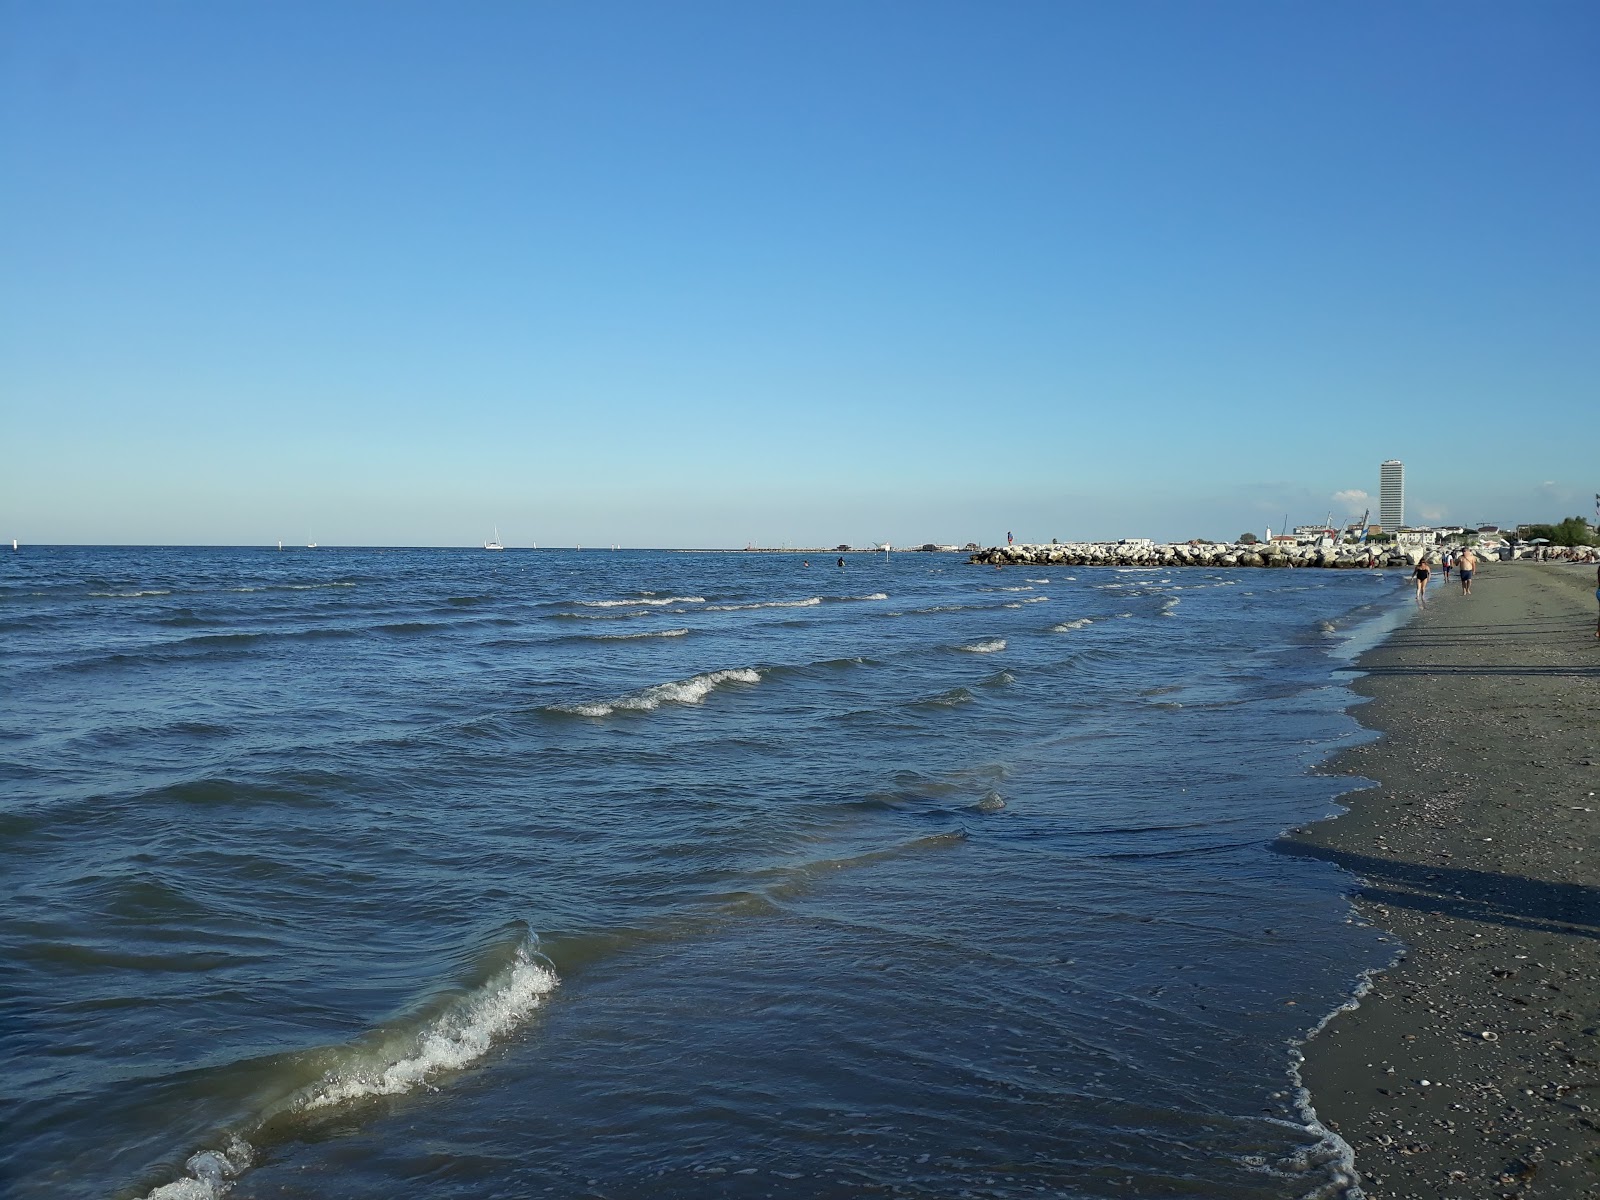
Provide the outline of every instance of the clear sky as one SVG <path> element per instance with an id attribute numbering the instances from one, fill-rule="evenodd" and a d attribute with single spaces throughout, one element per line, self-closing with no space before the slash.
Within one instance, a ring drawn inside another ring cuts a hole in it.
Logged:
<path id="1" fill-rule="evenodd" d="M 27 542 L 472 544 L 498 530 L 507 544 L 764 545 L 1154 536 L 1210 538 L 1361 512 L 1384 458 L 1406 460 L 1409 521 L 1543 520 L 1591 511 L 1600 482 L 1600 4 L 1550 3 L 800 0 L 510 2 L 0 0 L 0 534 Z"/>

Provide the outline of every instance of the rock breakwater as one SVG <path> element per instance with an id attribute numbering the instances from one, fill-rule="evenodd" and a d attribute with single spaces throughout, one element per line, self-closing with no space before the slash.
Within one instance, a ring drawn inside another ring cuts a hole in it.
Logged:
<path id="1" fill-rule="evenodd" d="M 1126 542 L 1115 542 L 996 546 L 970 554 L 968 563 L 997 565 L 1174 567 L 1179 566 L 1285 568 L 1335 568 L 1412 567 L 1421 559 L 1424 551 L 1355 544 L 1333 546 L 1281 543 L 1186 543 L 1164 544 Z M 1437 561 L 1439 549 L 1428 551 Z"/>

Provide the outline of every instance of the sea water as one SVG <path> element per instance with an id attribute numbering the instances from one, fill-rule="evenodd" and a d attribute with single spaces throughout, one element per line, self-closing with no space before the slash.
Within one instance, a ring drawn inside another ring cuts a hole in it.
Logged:
<path id="1" fill-rule="evenodd" d="M 0 1189 L 19 1198 L 393 1197 L 1338 1196 L 1348 1185 L 1348 1149 L 1309 1112 L 1294 1079 L 1295 1045 L 1389 950 L 1350 914 L 1341 871 L 1272 850 L 1283 829 L 1333 813 L 1345 781 L 1316 768 L 1355 737 L 1340 648 L 1404 601 L 1392 581 L 1370 572 L 976 567 L 951 554 L 802 555 L 623 551 L 28 549 L 0 557 L 0 938 L 4 1113 Z"/>

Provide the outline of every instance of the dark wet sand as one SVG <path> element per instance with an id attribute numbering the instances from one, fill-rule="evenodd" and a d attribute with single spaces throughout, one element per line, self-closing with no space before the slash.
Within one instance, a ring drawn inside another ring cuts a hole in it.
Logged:
<path id="1" fill-rule="evenodd" d="M 1466 599 L 1455 581 L 1431 587 L 1428 609 L 1363 659 L 1356 691 L 1372 698 L 1355 715 L 1385 736 L 1340 756 L 1332 768 L 1382 782 L 1345 798 L 1350 813 L 1288 836 L 1280 848 L 1340 862 L 1362 878 L 1358 910 L 1405 942 L 1404 960 L 1380 976 L 1357 1010 L 1339 1015 L 1307 1048 L 1303 1075 L 1320 1118 L 1350 1142 L 1369 1197 L 1600 1197 L 1600 757 L 1600 639 L 1596 638 L 1595 568 L 1511 563 L 1486 566 Z"/>

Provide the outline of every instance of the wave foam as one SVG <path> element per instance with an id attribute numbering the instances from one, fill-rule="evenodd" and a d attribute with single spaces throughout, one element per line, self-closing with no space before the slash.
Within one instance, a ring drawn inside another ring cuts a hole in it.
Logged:
<path id="1" fill-rule="evenodd" d="M 247 1142 L 235 1135 L 224 1151 L 206 1150 L 192 1155 L 184 1165 L 190 1176 L 159 1187 L 149 1193 L 147 1200 L 213 1200 L 224 1195 L 231 1187 L 231 1181 L 249 1167 L 253 1158 L 253 1150 Z"/>
<path id="2" fill-rule="evenodd" d="M 163 596 L 172 594 L 170 590 L 154 589 L 117 592 L 91 592 L 87 594 L 93 598 L 137 598 L 153 596 Z"/>
<path id="3" fill-rule="evenodd" d="M 822 597 L 810 597 L 802 600 L 755 602 L 743 604 L 709 605 L 702 611 L 711 612 L 722 612 L 772 608 L 812 607 L 823 603 Z"/>
<path id="4" fill-rule="evenodd" d="M 406 1093 L 441 1072 L 460 1069 L 486 1054 L 494 1042 L 522 1024 L 544 1001 L 560 982 L 553 971 L 521 950 L 513 964 L 486 985 L 446 1011 L 418 1033 L 408 1053 L 377 1070 L 355 1067 L 345 1071 L 332 1071 L 307 1091 L 297 1107 L 309 1111 L 363 1098 Z"/>
<path id="5" fill-rule="evenodd" d="M 677 603 L 704 604 L 706 598 L 697 596 L 671 596 L 662 598 L 650 597 L 643 598 L 599 600 L 589 601 L 582 600 L 574 602 L 580 606 L 605 608 L 631 606 L 664 606 Z"/>
<path id="6" fill-rule="evenodd" d="M 686 627 L 674 629 L 627 634 L 593 635 L 593 640 L 633 640 L 653 638 L 669 638 L 685 636 L 690 632 Z"/>
<path id="7" fill-rule="evenodd" d="M 1007 645 L 1006 639 L 996 638 L 955 647 L 959 650 L 972 653 L 991 653 L 1004 650 Z"/>
<path id="8" fill-rule="evenodd" d="M 244 1132 L 254 1137 L 282 1113 L 310 1112 L 361 1099 L 401 1094 L 428 1083 L 441 1073 L 458 1070 L 481 1058 L 495 1043 L 522 1025 L 560 983 L 555 971 L 539 959 L 532 945 L 519 945 L 511 962 L 482 986 L 456 999 L 420 1028 L 405 1036 L 392 1032 L 363 1046 L 339 1051 L 343 1062 L 325 1072 L 321 1078 L 260 1115 Z M 200 1150 L 186 1161 L 187 1176 L 151 1190 L 145 1200 L 220 1200 L 252 1163 L 256 1149 L 238 1132 L 229 1134 L 225 1148 Z"/>
<path id="9" fill-rule="evenodd" d="M 652 711 L 667 703 L 698 704 L 717 687 L 727 683 L 759 683 L 762 677 L 759 671 L 749 668 L 733 668 L 703 673 L 686 679 L 651 686 L 614 700 L 552 706 L 552 710 L 588 717 L 604 717 L 619 711 Z"/>
<path id="10" fill-rule="evenodd" d="M 1093 618 L 1084 617 L 1060 623 L 1051 627 L 1051 632 L 1071 632 L 1084 628 L 1093 623 Z"/>

